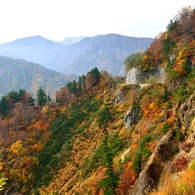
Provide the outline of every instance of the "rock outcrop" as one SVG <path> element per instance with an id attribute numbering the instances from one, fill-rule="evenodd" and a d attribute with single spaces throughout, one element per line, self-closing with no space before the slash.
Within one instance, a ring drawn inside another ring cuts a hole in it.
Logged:
<path id="1" fill-rule="evenodd" d="M 136 124 L 138 121 L 140 117 L 140 108 L 137 106 L 132 106 L 131 108 L 126 114 L 124 118 L 125 125 L 127 130 L 130 129 L 130 128 L 132 124 Z"/>
<path id="2" fill-rule="evenodd" d="M 173 111 L 174 116 L 176 119 L 176 127 L 180 129 L 184 135 L 189 136 L 187 135 L 189 131 L 188 130 L 191 124 L 192 120 L 195 116 L 195 106 L 194 108 L 195 102 L 195 91 L 184 103 L 178 102 L 175 107 Z"/>
<path id="3" fill-rule="evenodd" d="M 141 69 L 132 68 L 128 73 L 126 77 L 126 84 L 142 84 L 143 82 L 142 73 Z"/>
<path id="4" fill-rule="evenodd" d="M 124 104 L 125 103 L 125 99 L 124 94 L 120 93 L 116 98 L 114 102 L 117 103 Z"/>
<path id="5" fill-rule="evenodd" d="M 156 188 L 160 179 L 161 173 L 165 171 L 165 167 L 167 163 L 170 159 L 172 161 L 171 165 L 167 167 L 169 173 L 174 173 L 174 168 L 177 163 L 177 159 L 182 159 L 186 160 L 185 166 L 192 161 L 195 157 L 195 122 L 195 110 L 194 106 L 195 102 L 195 93 L 193 93 L 184 103 L 178 102 L 173 110 L 174 116 L 176 120 L 176 125 L 174 130 L 169 131 L 166 135 L 162 137 L 146 164 L 143 168 L 135 184 L 134 189 L 129 193 L 132 195 L 145 195 L 149 193 L 152 189 Z M 180 130 L 184 136 L 181 143 L 179 148 L 180 150 L 177 155 L 174 155 L 172 149 L 174 145 L 176 134 L 176 130 Z M 173 174 L 173 177 L 177 178 L 177 174 Z"/>
<path id="6" fill-rule="evenodd" d="M 173 130 L 169 132 L 164 136 L 162 137 L 155 149 L 155 150 L 150 157 L 139 176 L 139 177 L 136 182 L 135 185 L 134 189 L 128 194 L 131 195 L 145 195 L 149 193 L 152 189 L 156 188 L 160 179 L 161 174 L 167 161 L 172 157 L 171 152 L 173 146 L 172 144 L 172 140 L 174 140 L 175 132 Z"/>
<path id="7" fill-rule="evenodd" d="M 8 189 L 4 194 L 5 195 L 21 195 L 23 194 L 16 189 L 14 188 L 16 187 L 12 187 Z"/>
<path id="8" fill-rule="evenodd" d="M 114 97 L 114 101 L 115 105 L 117 103 L 124 104 L 126 100 L 126 96 L 127 96 L 126 94 L 131 90 L 135 90 L 140 89 L 140 86 L 136 84 L 131 84 L 133 85 L 127 85 L 120 87 L 119 87 L 115 90 Z"/>
<path id="9" fill-rule="evenodd" d="M 164 83 L 165 77 L 165 69 L 160 67 L 161 66 L 157 66 L 155 69 L 149 72 L 145 72 L 141 69 L 137 69 L 133 67 L 128 73 L 126 77 L 126 84 L 142 84 L 147 82 L 151 79 L 153 78 L 154 79 L 158 82 L 160 83 Z"/>

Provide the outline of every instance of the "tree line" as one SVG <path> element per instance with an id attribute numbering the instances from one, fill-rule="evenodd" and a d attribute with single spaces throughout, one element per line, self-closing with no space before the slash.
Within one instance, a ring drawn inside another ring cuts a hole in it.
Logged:
<path id="1" fill-rule="evenodd" d="M 35 106 L 35 100 L 36 99 L 32 98 L 31 94 L 26 92 L 25 89 L 21 89 L 18 91 L 12 91 L 7 94 L 8 95 L 2 96 L 2 97 L 0 101 L 0 115 L 5 115 L 7 112 L 8 111 L 14 108 L 15 103 L 20 102 L 21 102 L 30 106 Z M 40 86 L 39 89 L 37 91 L 37 106 L 41 106 L 46 104 L 46 103 L 51 101 L 51 99 L 44 91 Z"/>

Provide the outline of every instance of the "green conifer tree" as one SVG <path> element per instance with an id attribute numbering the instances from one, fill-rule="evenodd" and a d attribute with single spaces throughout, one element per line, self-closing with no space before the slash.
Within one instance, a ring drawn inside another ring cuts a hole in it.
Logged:
<path id="1" fill-rule="evenodd" d="M 77 94 L 77 85 L 75 79 L 74 81 L 73 79 L 72 84 L 71 92 Z"/>
<path id="2" fill-rule="evenodd" d="M 79 76 L 78 85 L 78 92 L 81 92 L 82 90 L 82 78 L 83 77 Z"/>
<path id="3" fill-rule="evenodd" d="M 90 72 L 93 76 L 91 82 L 93 87 L 94 86 L 95 86 L 99 83 L 100 79 L 100 75 L 99 71 L 97 67 L 95 67 L 95 68 L 90 71 Z"/>
<path id="4" fill-rule="evenodd" d="M 103 165 L 106 169 L 105 174 L 104 172 L 105 177 L 100 182 L 98 186 L 100 190 L 102 187 L 104 191 L 104 195 L 114 195 L 116 194 L 115 189 L 117 188 L 119 181 L 119 177 L 115 174 L 113 166 L 113 160 L 114 156 L 110 151 L 108 144 L 108 136 L 106 135 L 103 140 L 102 157 L 103 157 L 102 162 Z"/>
<path id="5" fill-rule="evenodd" d="M 66 86 L 71 93 L 72 90 L 72 84 L 71 80 L 69 83 L 68 82 Z"/>
<path id="6" fill-rule="evenodd" d="M 138 152 L 135 157 L 132 165 L 132 168 L 135 173 L 140 173 L 141 171 L 142 157 L 141 151 L 138 151 Z"/>
<path id="7" fill-rule="evenodd" d="M 86 81 L 86 76 L 84 75 L 83 74 L 82 79 L 84 90 L 86 90 L 85 79 Z"/>
<path id="8" fill-rule="evenodd" d="M 0 105 L 0 115 L 2 115 L 6 114 L 6 113 L 9 108 L 8 104 L 5 97 L 4 96 L 1 98 Z"/>
<path id="9" fill-rule="evenodd" d="M 47 97 L 45 93 L 41 87 L 40 86 L 37 92 L 37 105 L 40 106 L 41 106 L 47 103 Z"/>
<path id="10" fill-rule="evenodd" d="M 19 101 L 22 100 L 23 95 L 26 93 L 24 89 L 20 89 L 18 93 L 18 99 Z"/>

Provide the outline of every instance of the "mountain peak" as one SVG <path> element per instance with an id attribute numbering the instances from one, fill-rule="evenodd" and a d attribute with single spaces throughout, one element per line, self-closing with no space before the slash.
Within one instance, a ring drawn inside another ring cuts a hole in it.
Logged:
<path id="1" fill-rule="evenodd" d="M 68 37 L 63 40 L 58 43 L 60 43 L 64 45 L 68 45 L 76 43 L 80 41 L 85 38 L 87 37 L 85 36 L 81 36 L 77 37 Z"/>
<path id="2" fill-rule="evenodd" d="M 99 68 L 100 70 L 104 70 L 114 75 L 123 74 L 124 70 L 123 63 L 125 58 L 130 54 L 140 49 L 145 50 L 152 43 L 153 39 L 151 38 L 140 38 L 124 36 L 117 34 L 111 33 L 113 34 L 98 35 L 91 37 L 79 36 L 81 37 L 68 37 L 60 42 L 56 42 L 46 39 L 39 35 L 34 36 L 16 40 L 3 45 L 0 43 L 0 54 L 8 57 L 24 59 L 30 61 L 41 64 L 47 68 L 55 70 L 67 74 L 80 75 L 85 74 L 91 69 L 95 67 Z"/>

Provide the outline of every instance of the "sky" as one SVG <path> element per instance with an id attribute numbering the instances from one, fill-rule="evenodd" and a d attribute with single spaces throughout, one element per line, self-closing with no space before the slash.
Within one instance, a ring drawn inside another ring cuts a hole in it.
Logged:
<path id="1" fill-rule="evenodd" d="M 195 0 L 133 0 L 56 0 L 0 0 L 0 43 L 4 43 L 12 41 L 16 39 L 21 38 L 38 35 L 40 35 L 48 39 L 55 41 L 61 41 L 68 37 L 91 36 L 102 34 L 115 33 L 128 36 L 139 37 L 148 37 L 155 38 L 160 32 L 164 32 L 171 19 L 173 19 L 183 7 L 190 6 L 195 7 Z"/>

